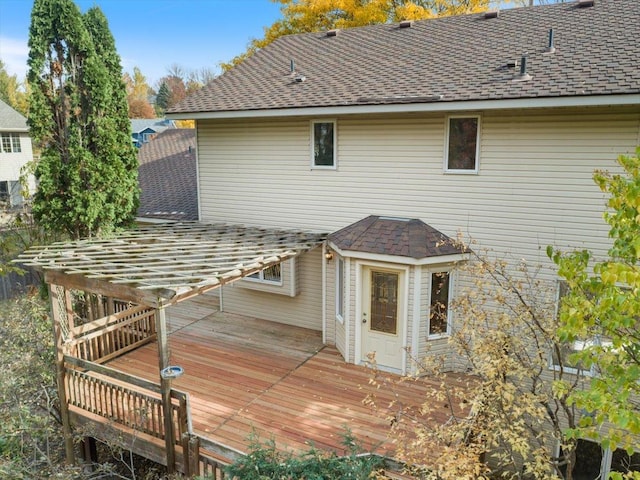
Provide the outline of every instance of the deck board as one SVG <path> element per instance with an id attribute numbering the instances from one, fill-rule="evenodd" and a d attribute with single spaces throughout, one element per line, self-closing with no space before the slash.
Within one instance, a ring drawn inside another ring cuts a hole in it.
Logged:
<path id="1" fill-rule="evenodd" d="M 203 296 L 168 309 L 170 362 L 184 367 L 185 375 L 173 381 L 174 388 L 189 392 L 194 431 L 214 441 L 246 452 L 252 432 L 263 440 L 273 439 L 279 448 L 296 451 L 305 450 L 311 445 L 344 453 L 343 436 L 347 427 L 366 449 L 393 456 L 394 445 L 388 437 L 389 425 L 386 407 L 394 399 L 393 392 L 370 385 L 371 370 L 361 366 L 346 364 L 336 348 L 323 346 L 319 332 L 217 311 L 217 302 L 210 295 Z M 159 379 L 157 345 L 153 342 L 108 363 L 110 367 L 154 381 Z M 406 403 L 418 404 L 431 384 L 427 379 L 398 386 L 394 389 Z M 363 399 L 374 392 L 378 400 L 378 410 L 364 404 Z M 443 410 L 441 415 L 443 422 L 447 417 Z"/>

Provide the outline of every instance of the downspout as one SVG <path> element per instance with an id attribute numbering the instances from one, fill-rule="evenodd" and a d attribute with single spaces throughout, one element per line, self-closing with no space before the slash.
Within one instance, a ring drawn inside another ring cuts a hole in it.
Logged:
<path id="1" fill-rule="evenodd" d="M 322 244 L 322 253 L 321 257 L 322 267 L 322 340 L 323 344 L 327 343 L 326 333 L 327 327 L 327 310 L 326 306 L 327 298 L 327 269 L 326 262 L 327 244 L 326 239 Z"/>

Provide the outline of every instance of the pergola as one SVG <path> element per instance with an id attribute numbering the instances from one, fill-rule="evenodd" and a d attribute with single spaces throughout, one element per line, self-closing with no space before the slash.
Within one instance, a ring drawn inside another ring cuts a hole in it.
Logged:
<path id="1" fill-rule="evenodd" d="M 65 242 L 29 249 L 19 257 L 19 262 L 44 271 L 46 283 L 94 292 L 154 307 L 166 306 L 219 287 L 296 256 L 322 244 L 327 234 L 210 223 L 182 222 L 149 226 L 116 234 L 112 237 Z"/>
<path id="2" fill-rule="evenodd" d="M 212 223 L 182 222 L 151 225 L 115 234 L 109 238 L 98 238 L 58 243 L 29 249 L 18 258 L 17 262 L 42 270 L 49 289 L 57 352 L 58 388 L 65 431 L 67 459 L 74 462 L 70 407 L 75 407 L 74 415 L 82 417 L 84 412 L 96 413 L 94 384 L 96 375 L 111 377 L 108 381 L 100 380 L 100 392 L 117 392 L 117 399 L 124 396 L 118 382 L 132 385 L 126 394 L 145 403 L 145 409 L 156 409 L 163 418 L 163 425 L 141 427 L 151 435 L 165 440 L 166 460 L 170 472 L 176 468 L 175 445 L 183 445 L 183 470 L 189 472 L 188 463 L 203 459 L 197 452 L 190 457 L 191 435 L 187 397 L 183 393 L 171 389 L 171 380 L 161 375 L 160 385 L 144 383 L 100 364 L 157 338 L 160 372 L 166 371 L 170 366 L 165 308 L 169 306 L 238 280 L 322 245 L 327 234 Z M 99 416 L 127 425 L 127 417 L 118 418 L 120 410 L 126 410 L 126 399 L 115 405 L 100 406 Z M 162 402 L 155 405 L 153 395 L 139 394 L 140 389 L 162 395 Z"/>

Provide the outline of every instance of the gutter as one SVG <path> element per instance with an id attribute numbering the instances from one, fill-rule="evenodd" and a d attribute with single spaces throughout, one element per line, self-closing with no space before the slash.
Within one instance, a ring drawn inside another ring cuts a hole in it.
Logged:
<path id="1" fill-rule="evenodd" d="M 449 102 L 443 101 L 434 101 L 422 103 L 381 104 L 373 105 L 355 105 L 274 109 L 201 112 L 167 112 L 167 118 L 178 120 L 184 119 L 195 120 L 220 119 L 281 118 L 285 117 L 372 114 L 410 113 L 419 112 L 443 112 L 520 109 L 576 107 L 623 106 L 640 105 L 640 93 L 633 94 L 586 96 L 528 98 L 522 99 L 456 101 Z"/>

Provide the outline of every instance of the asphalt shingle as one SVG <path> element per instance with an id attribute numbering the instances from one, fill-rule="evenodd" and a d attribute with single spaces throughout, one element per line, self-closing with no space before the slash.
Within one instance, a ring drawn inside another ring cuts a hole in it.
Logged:
<path id="1" fill-rule="evenodd" d="M 385 217 L 372 215 L 329 235 L 328 240 L 341 250 L 353 251 L 386 255 L 408 257 L 419 259 L 448 255 L 463 254 L 466 250 L 454 240 L 418 219 L 405 219 Z"/>
<path id="2" fill-rule="evenodd" d="M 198 220 L 196 160 L 196 138 L 195 129 L 169 129 L 161 133 L 154 139 L 142 146 L 138 153 L 139 164 L 140 206 L 138 210 L 138 217 L 157 218 L 176 220 Z"/>
<path id="3" fill-rule="evenodd" d="M 580 7 L 574 2 L 504 10 L 497 18 L 487 18 L 481 13 L 413 22 L 411 28 L 399 28 L 398 24 L 377 25 L 343 30 L 331 38 L 324 33 L 292 35 L 280 38 L 185 100 L 170 111 L 176 113 L 215 112 L 291 108 L 388 104 L 627 94 L 640 93 L 640 2 L 636 0 L 596 0 L 594 7 Z M 530 81 L 514 81 L 520 68 L 507 65 L 526 54 Z M 555 53 L 546 53 L 550 29 L 554 29 Z M 296 75 L 290 73 L 290 61 L 295 60 Z M 296 83 L 295 75 L 304 76 L 304 81 Z"/>

